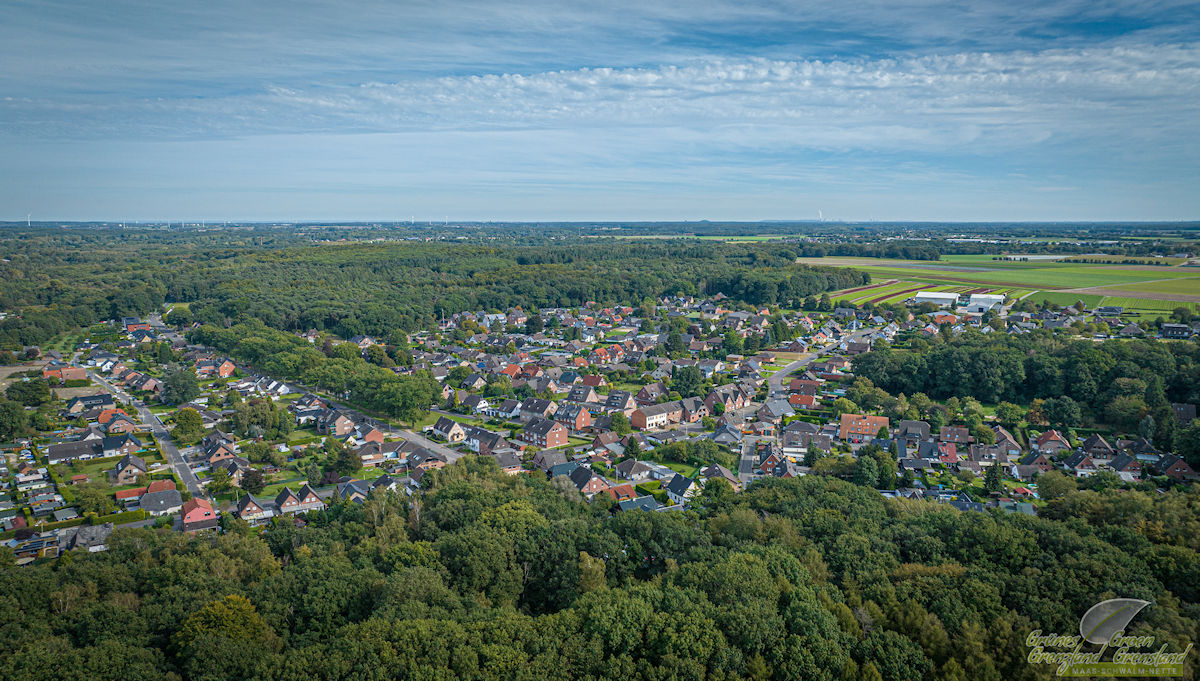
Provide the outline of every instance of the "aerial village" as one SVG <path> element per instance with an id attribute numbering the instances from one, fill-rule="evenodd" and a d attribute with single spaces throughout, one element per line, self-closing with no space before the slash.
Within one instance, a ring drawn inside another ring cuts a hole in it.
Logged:
<path id="1" fill-rule="evenodd" d="M 967 332 L 1022 334 L 1044 329 L 1071 335 L 1087 324 L 1105 323 L 1116 338 L 1142 336 L 1137 324 L 1120 325 L 1120 309 L 1018 309 L 1005 295 L 921 291 L 900 306 L 834 306 L 827 296 L 806 302 L 802 310 L 751 309 L 722 298 L 672 297 L 630 306 L 463 311 L 443 318 L 437 328 L 413 334 L 403 348 L 366 336 L 341 339 L 313 329 L 298 335 L 317 347 L 358 356 L 404 375 L 426 370 L 440 385 L 441 397 L 418 422 L 403 424 L 359 409 L 351 395 L 329 395 L 277 378 L 188 340 L 189 328 L 173 328 L 160 317 L 118 319 L 93 328 L 74 347 L 59 351 L 27 348 L 5 382 L 37 416 L 38 434 L 5 444 L 0 467 L 0 538 L 25 563 L 75 550 L 101 551 L 115 526 L 160 526 L 183 532 L 220 531 L 233 521 L 269 530 L 277 522 L 304 524 L 306 515 L 336 504 L 363 503 L 375 494 L 421 495 L 425 477 L 467 455 L 488 458 L 509 475 L 542 476 L 561 489 L 622 514 L 687 507 L 716 478 L 736 493 L 766 476 L 837 475 L 878 489 L 880 494 L 950 504 L 962 510 L 1037 514 L 1039 476 L 1053 470 L 1081 479 L 1104 471 L 1129 482 L 1153 476 L 1182 484 L 1197 478 L 1183 458 L 1157 451 L 1146 438 L 1060 432 L 1031 417 L 1012 419 L 971 399 L 936 402 L 923 395 L 891 396 L 854 374 L 853 360 L 881 344 L 900 350 L 922 338 Z M 1188 338 L 1200 332 L 1196 325 L 1165 324 L 1158 330 L 1161 339 Z M 1196 405 L 1173 404 L 1181 427 L 1195 421 Z"/>

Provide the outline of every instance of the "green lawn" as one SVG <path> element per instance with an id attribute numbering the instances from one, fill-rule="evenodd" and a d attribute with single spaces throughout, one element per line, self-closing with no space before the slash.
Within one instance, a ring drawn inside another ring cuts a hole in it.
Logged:
<path id="1" fill-rule="evenodd" d="M 303 441 L 321 438 L 314 428 L 308 427 L 301 429 L 295 430 L 288 434 L 287 439 L 288 445 L 301 443 Z"/>
<path id="2" fill-rule="evenodd" d="M 1166 313 L 1167 315 L 1176 308 L 1181 307 L 1190 309 L 1194 311 L 1200 310 L 1200 303 L 1127 297 L 1107 296 L 1102 300 L 1101 305 L 1110 306 L 1121 306 L 1130 311 L 1146 311 L 1156 313 Z"/>
<path id="3" fill-rule="evenodd" d="M 695 478 L 698 473 L 699 469 L 694 465 L 670 462 L 666 462 L 658 461 L 663 465 L 678 473 L 690 478 Z"/>
<path id="4" fill-rule="evenodd" d="M 290 477 L 283 480 L 279 480 L 265 486 L 261 494 L 255 496 L 262 498 L 273 498 L 285 487 L 289 487 L 295 490 L 307 482 L 307 479 L 303 477 Z"/>

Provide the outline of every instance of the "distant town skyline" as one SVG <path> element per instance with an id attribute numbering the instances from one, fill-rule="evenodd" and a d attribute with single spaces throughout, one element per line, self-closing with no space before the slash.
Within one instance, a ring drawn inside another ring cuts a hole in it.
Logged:
<path id="1" fill-rule="evenodd" d="M 1167 221 L 1200 219 L 1200 6 L 1192 2 L 880 2 L 615 2 L 583 7 L 531 0 L 508 2 L 214 2 L 189 6 L 124 0 L 96 3 L 47 1 L 8 2 L 0 33 L 0 220 L 219 221 L 459 221 L 786 220 L 826 218 L 831 221 Z"/>

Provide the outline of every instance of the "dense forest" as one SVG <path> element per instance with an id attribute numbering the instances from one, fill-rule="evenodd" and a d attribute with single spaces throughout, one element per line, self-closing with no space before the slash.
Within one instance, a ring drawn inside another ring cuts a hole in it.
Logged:
<path id="1" fill-rule="evenodd" d="M 1171 402 L 1200 402 L 1200 342 L 1163 343 L 1150 340 L 1111 340 L 1101 343 L 1085 340 L 1066 340 L 1043 330 L 1023 335 L 985 334 L 970 330 L 960 335 L 942 334 L 931 345 L 920 339 L 921 348 L 894 350 L 885 345 L 853 359 L 853 372 L 892 394 L 924 393 L 935 398 L 972 397 L 989 404 L 1004 401 L 1028 404 L 1038 399 L 1052 426 L 1069 428 L 1083 425 L 1086 420 L 1110 424 L 1122 432 L 1135 434 L 1148 416 L 1155 444 L 1166 452 L 1174 449 L 1177 423 L 1170 407 Z"/>
<path id="2" fill-rule="evenodd" d="M 794 265 L 794 257 L 847 256 L 935 260 L 946 254 L 1012 252 L 1014 244 L 994 240 L 998 228 L 1008 238 L 1024 238 L 1020 253 L 1096 253 L 1133 257 L 1196 247 L 1197 225 L 1047 225 L 843 223 L 539 223 L 435 225 L 427 224 L 247 225 L 209 229 L 149 227 L 117 228 L 110 225 L 6 226 L 0 236 L 0 309 L 10 314 L 0 322 L 0 346 L 11 349 L 39 343 L 74 328 L 125 315 L 143 315 L 168 303 L 194 303 L 194 315 L 204 322 L 223 323 L 248 313 L 279 329 L 319 328 L 349 335 L 418 329 L 445 313 L 474 308 L 534 307 L 576 305 L 588 301 L 627 303 L 670 293 L 707 295 L 719 292 L 752 305 L 776 303 L 866 283 L 864 273 Z M 784 240 L 731 242 L 664 237 L 776 235 Z M 1088 237 L 1091 242 L 1058 241 Z"/>
<path id="3" fill-rule="evenodd" d="M 1099 600 L 1119 595 L 1153 601 L 1129 629 L 1178 650 L 1197 637 L 1200 533 L 1197 492 L 1069 491 L 1043 517 L 958 511 L 927 502 L 883 499 L 877 492 L 831 478 L 767 479 L 736 496 L 720 481 L 708 485 L 692 512 L 614 512 L 607 501 L 582 502 L 572 486 L 500 473 L 491 459 L 468 459 L 427 477 L 428 493 L 412 502 L 390 494 L 312 514 L 303 528 L 284 520 L 260 534 L 227 517 L 227 533 L 192 537 L 153 529 L 119 530 L 105 553 L 75 555 L 27 568 L 0 568 L 0 669 L 13 681 L 53 679 L 516 679 L 871 679 L 992 681 L 1051 678 L 1053 667 L 1027 664 L 1025 638 L 1031 630 L 1073 634 L 1082 613 Z"/>
<path id="4" fill-rule="evenodd" d="M 868 275 L 854 270 L 796 265 L 797 252 L 781 244 L 728 244 L 693 241 L 628 241 L 594 240 L 568 244 L 551 239 L 497 242 L 393 241 L 374 243 L 317 241 L 329 233 L 262 229 L 206 232 L 68 230 L 37 232 L 4 242 L 8 260 L 0 287 L 0 309 L 21 312 L 0 323 L 0 344 L 10 347 L 40 342 L 69 329 L 124 315 L 144 315 L 168 303 L 189 303 L 176 317 L 223 325 L 247 316 L 282 330 L 327 329 L 346 337 L 361 334 L 383 335 L 429 327 L 440 315 L 475 309 L 580 305 L 588 301 L 623 305 L 667 294 L 711 295 L 720 293 L 752 305 L 783 303 L 819 293 L 868 283 Z"/>

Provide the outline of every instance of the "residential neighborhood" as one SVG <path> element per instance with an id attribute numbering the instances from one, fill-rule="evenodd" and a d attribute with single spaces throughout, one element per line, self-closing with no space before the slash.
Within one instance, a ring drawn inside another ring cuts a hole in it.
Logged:
<path id="1" fill-rule="evenodd" d="M 585 307 L 450 315 L 433 331 L 414 335 L 396 374 L 427 372 L 441 387 L 427 418 L 408 427 L 366 414 L 343 400 L 254 369 L 186 338 L 189 331 L 130 317 L 96 331 L 104 340 L 84 339 L 69 356 L 39 363 L 41 380 L 62 386 L 56 431 L 12 445 L 5 470 L 10 497 L 0 510 L 3 529 L 26 537 L 13 545 L 25 560 L 47 556 L 54 535 L 81 525 L 168 524 L 184 532 L 218 529 L 224 515 L 258 526 L 340 503 L 360 503 L 378 488 L 406 495 L 420 494 L 422 477 L 468 454 L 489 457 L 506 473 L 566 478 L 586 499 L 607 494 L 622 511 L 686 507 L 710 479 L 721 479 L 738 492 L 759 478 L 833 474 L 851 477 L 864 450 L 880 458 L 880 493 L 956 504 L 965 509 L 990 506 L 1036 513 L 1037 476 L 1054 470 L 1081 479 L 1106 470 L 1128 483 L 1157 475 L 1185 483 L 1197 474 L 1181 457 L 1158 451 L 1145 437 L 1123 439 L 1096 433 L 1075 440 L 1050 427 L 1017 439 L 1001 422 L 975 422 L 975 426 L 889 418 L 885 410 L 845 411 L 870 387 L 853 374 L 854 359 L 878 343 L 893 345 L 931 333 L 960 333 L 965 324 L 993 332 L 1007 319 L 1009 333 L 1023 333 L 1033 321 L 1054 322 L 1057 316 L 1009 314 L 1003 296 L 971 295 L 969 300 L 934 292 L 914 295 L 905 314 L 840 307 L 829 313 L 753 313 L 725 307 L 722 298 L 662 298 L 647 319 L 644 307 Z M 365 357 L 387 346 L 362 335 L 345 342 Z M 1195 420 L 1195 404 L 1175 404 L 1181 426 Z M 339 342 L 312 330 L 300 336 L 310 344 Z M 181 385 L 186 399 L 165 403 Z M 995 469 L 989 493 L 978 485 Z"/>

